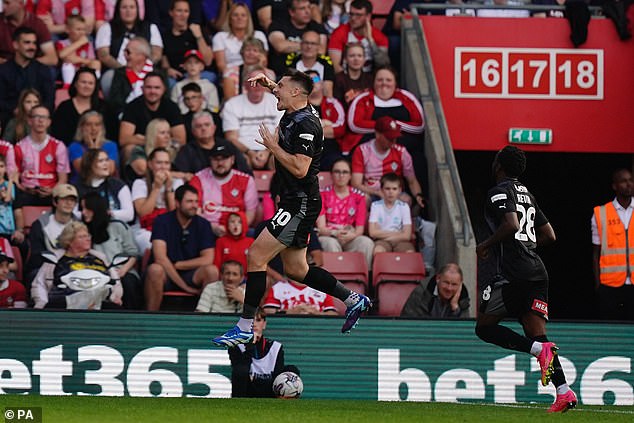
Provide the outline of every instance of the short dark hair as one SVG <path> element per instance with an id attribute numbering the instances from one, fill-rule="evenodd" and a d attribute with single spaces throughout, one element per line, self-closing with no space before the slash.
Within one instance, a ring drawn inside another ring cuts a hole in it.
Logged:
<path id="1" fill-rule="evenodd" d="M 612 173 L 611 177 L 611 181 L 612 183 L 616 183 L 617 181 L 617 179 L 622 172 L 627 172 L 631 174 L 632 173 L 631 170 L 630 170 L 626 168 L 616 168 Z"/>
<path id="2" fill-rule="evenodd" d="M 242 275 L 244 275 L 244 269 L 241 263 L 235 260 L 228 260 L 224 262 L 223 262 L 220 269 L 220 272 L 223 273 L 227 265 L 235 265 L 239 267 L 241 276 Z"/>
<path id="3" fill-rule="evenodd" d="M 333 162 L 331 167 L 330 169 L 332 173 L 332 170 L 336 164 L 341 162 L 345 163 L 351 170 L 352 166 L 350 160 L 344 157 L 339 157 Z"/>
<path id="4" fill-rule="evenodd" d="M 37 38 L 37 34 L 33 28 L 25 26 L 22 26 L 17 28 L 14 32 L 12 36 L 12 40 L 14 41 L 18 41 L 23 34 L 32 34 L 36 36 Z"/>
<path id="5" fill-rule="evenodd" d="M 191 82 L 186 84 L 182 87 L 182 91 L 183 95 L 187 92 L 191 92 L 202 93 L 202 90 L 199 84 L 195 82 Z"/>
<path id="6" fill-rule="evenodd" d="M 152 150 L 147 158 L 147 160 L 148 162 L 152 160 L 156 155 L 158 153 L 163 152 L 169 155 L 169 151 L 164 147 L 157 147 Z"/>
<path id="7" fill-rule="evenodd" d="M 171 0 L 169 10 L 174 10 L 176 4 L 180 2 L 185 2 L 189 4 L 189 1 L 187 0 Z"/>
<path id="8" fill-rule="evenodd" d="M 380 185 L 382 189 L 384 185 L 384 184 L 388 182 L 397 182 L 402 189 L 403 184 L 402 183 L 401 177 L 396 174 L 396 173 L 391 172 L 386 174 L 385 174 L 381 177 L 380 181 Z"/>
<path id="9" fill-rule="evenodd" d="M 524 151 L 515 146 L 508 145 L 502 149 L 497 153 L 497 161 L 507 176 L 515 178 L 523 174 L 526 168 L 526 157 Z"/>
<path id="10" fill-rule="evenodd" d="M 76 72 L 70 85 L 68 89 L 69 96 L 72 98 L 77 95 L 77 91 L 76 84 L 79 78 L 83 74 L 91 74 L 95 79 L 95 87 L 92 94 L 90 98 L 91 104 L 91 109 L 96 109 L 99 104 L 99 77 L 98 79 L 96 73 L 93 69 L 86 67 L 81 66 Z M 78 15 L 71 15 L 74 16 L 80 16 Z"/>
<path id="11" fill-rule="evenodd" d="M 144 81 L 151 77 L 158 77 L 161 81 L 165 88 L 166 87 L 167 89 L 167 85 L 165 79 L 164 81 L 164 77 L 161 73 L 154 71 L 150 71 L 152 72 L 148 72 L 143 79 Z"/>
<path id="12" fill-rule="evenodd" d="M 309 95 L 313 90 L 314 84 L 311 77 L 305 73 L 296 69 L 289 68 L 283 76 L 288 77 L 291 81 L 297 84 L 304 90 L 306 95 Z"/>
<path id="13" fill-rule="evenodd" d="M 373 10 L 373 6 L 371 2 L 368 0 L 353 0 L 350 5 L 351 9 L 353 7 L 356 9 L 365 9 L 367 14 L 372 14 Z"/>
<path id="14" fill-rule="evenodd" d="M 189 192 L 194 194 L 198 196 L 198 191 L 192 186 L 188 184 L 184 184 L 179 187 L 175 190 L 175 197 L 176 201 L 181 202 L 182 202 L 183 199 L 186 192 Z"/>

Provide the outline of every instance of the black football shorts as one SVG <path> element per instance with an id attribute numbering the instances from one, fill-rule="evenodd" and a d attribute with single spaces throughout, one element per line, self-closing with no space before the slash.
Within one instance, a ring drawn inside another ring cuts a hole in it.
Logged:
<path id="1" fill-rule="evenodd" d="M 309 197 L 285 198 L 280 201 L 278 208 L 275 214 L 268 222 L 266 226 L 269 232 L 279 241 L 287 247 L 292 247 L 303 248 L 307 246 L 310 234 L 315 225 L 316 220 L 321 210 L 321 199 L 319 195 L 317 198 L 310 199 Z"/>
<path id="2" fill-rule="evenodd" d="M 481 286 L 479 312 L 485 314 L 500 316 L 509 316 L 518 318 L 528 312 L 533 312 L 538 314 L 548 321 L 548 280 L 532 281 L 512 282 L 499 275 Z"/>

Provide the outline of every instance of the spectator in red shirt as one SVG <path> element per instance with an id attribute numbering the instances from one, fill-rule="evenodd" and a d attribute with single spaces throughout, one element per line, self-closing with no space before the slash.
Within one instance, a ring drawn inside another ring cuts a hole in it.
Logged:
<path id="1" fill-rule="evenodd" d="M 8 279 L 9 269 L 9 265 L 14 262 L 14 259 L 10 257 L 2 250 L 0 250 L 0 308 L 26 308 L 27 304 L 26 297 L 26 288 L 19 282 Z"/>
<path id="2" fill-rule="evenodd" d="M 335 72 L 342 72 L 342 56 L 345 45 L 351 42 L 359 42 L 364 46 L 366 59 L 364 70 L 370 71 L 377 67 L 389 64 L 388 49 L 388 39 L 380 30 L 372 26 L 371 19 L 373 8 L 372 3 L 368 0 L 354 0 L 350 6 L 350 22 L 339 26 L 331 35 L 328 47 L 328 54 L 332 59 Z"/>
<path id="3" fill-rule="evenodd" d="M 334 315 L 338 315 L 332 295 L 323 293 L 298 282 L 282 280 L 276 283 L 272 286 L 264 300 L 262 307 L 266 314 L 280 313 L 291 314 Z"/>
<path id="4" fill-rule="evenodd" d="M 214 265 L 220 269 L 225 262 L 229 261 L 235 261 L 241 264 L 243 269 L 246 268 L 247 260 L 247 251 L 255 239 L 246 236 L 248 226 L 246 217 L 244 212 L 231 212 L 221 219 L 221 224 L 225 226 L 227 233 L 216 241 L 216 249 L 214 261 Z"/>
<path id="5" fill-rule="evenodd" d="M 353 152 L 352 173 L 352 186 L 363 192 L 370 197 L 383 197 L 380 185 L 381 177 L 392 172 L 400 177 L 404 177 L 407 182 L 410 191 L 420 206 L 424 208 L 422 189 L 415 175 L 411 154 L 402 146 L 395 143 L 401 133 L 401 128 L 397 121 L 387 116 L 383 116 L 376 121 L 376 138 L 361 145 Z M 399 199 L 411 205 L 411 198 L 405 193 L 401 193 Z"/>

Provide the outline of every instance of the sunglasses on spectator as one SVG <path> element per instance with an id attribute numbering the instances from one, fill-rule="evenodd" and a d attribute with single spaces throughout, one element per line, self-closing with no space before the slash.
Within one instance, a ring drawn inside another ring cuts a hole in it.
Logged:
<path id="1" fill-rule="evenodd" d="M 184 229 L 182 233 L 181 242 L 182 244 L 186 244 L 188 240 L 189 233 L 188 229 Z"/>

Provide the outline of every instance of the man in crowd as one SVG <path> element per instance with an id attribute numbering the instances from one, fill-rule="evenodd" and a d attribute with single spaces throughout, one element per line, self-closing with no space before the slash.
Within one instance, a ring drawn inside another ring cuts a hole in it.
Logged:
<path id="1" fill-rule="evenodd" d="M 262 169 L 267 165 L 269 154 L 262 144 L 258 142 L 261 138 L 258 132 L 259 125 L 263 123 L 272 130 L 277 126 L 283 113 L 277 110 L 277 102 L 276 97 L 260 85 L 252 86 L 247 80 L 265 70 L 261 67 L 254 66 L 245 73 L 243 83 L 243 93 L 229 99 L 225 104 L 221 114 L 225 138 L 233 143 L 236 148 L 246 155 L 252 168 Z"/>
<path id="2" fill-rule="evenodd" d="M 153 262 L 148 266 L 145 282 L 145 293 L 148 310 L 159 310 L 160 308 L 164 291 L 180 290 L 197 296 L 206 285 L 218 279 L 218 269 L 213 265 L 215 241 L 215 237 L 208 222 L 197 214 L 198 204 L 198 192 L 188 184 L 178 187 L 175 193 L 176 209 L 158 216 L 153 223 L 152 239 L 152 250 Z"/>
<path id="3" fill-rule="evenodd" d="M 170 123 L 172 139 L 182 146 L 186 141 L 185 129 L 180 112 L 177 105 L 164 96 L 166 88 L 164 79 L 159 73 L 150 72 L 145 75 L 142 89 L 143 95 L 124 106 L 123 116 L 121 120 L 119 134 L 119 143 L 122 150 L 122 162 L 127 162 L 135 145 L 145 145 L 145 133 L 147 125 L 153 118 L 163 118 Z"/>
<path id="4" fill-rule="evenodd" d="M 43 261 L 41 254 L 44 252 L 55 252 L 59 247 L 58 242 L 58 238 L 65 226 L 72 221 L 77 219 L 74 218 L 73 211 L 78 202 L 78 193 L 75 187 L 69 184 L 62 183 L 55 186 L 52 192 L 52 197 L 53 210 L 49 212 L 42 214 L 32 225 L 28 235 L 28 239 L 30 247 L 30 253 L 26 268 L 29 269 L 24 280 L 30 282 L 35 276 L 42 265 Z"/>
<path id="5" fill-rule="evenodd" d="M 19 142 L 15 148 L 16 165 L 20 174 L 18 196 L 15 207 L 20 208 L 27 205 L 51 205 L 52 191 L 56 184 L 67 182 L 70 169 L 68 152 L 64 143 L 52 137 L 48 133 L 51 121 L 49 109 L 42 105 L 36 105 L 30 111 L 28 121 L 31 130 L 30 134 Z"/>
<path id="6" fill-rule="evenodd" d="M 210 166 L 196 173 L 189 183 L 198 191 L 203 216 L 211 223 L 212 229 L 216 236 L 224 236 L 227 228 L 220 224 L 221 218 L 231 212 L 241 211 L 246 214 L 247 222 L 249 226 L 253 225 L 257 209 L 259 205 L 257 190 L 253 177 L 243 172 L 233 169 L 235 158 L 234 148 L 224 145 L 215 145 L 210 152 Z"/>
<path id="7" fill-rule="evenodd" d="M 35 31 L 26 27 L 22 27 L 15 30 L 11 43 L 14 51 L 14 57 L 0 65 L 0 123 L 3 127 L 9 119 L 13 117 L 21 91 L 27 88 L 34 88 L 41 94 L 43 104 L 52 110 L 55 97 L 55 88 L 49 67 L 36 60 L 37 44 L 37 37 Z"/>
<path id="8" fill-rule="evenodd" d="M 634 188 L 634 183 L 631 172 L 626 169 L 617 169 L 612 176 L 612 188 L 615 193 L 615 197 L 612 201 L 600 206 L 595 207 L 591 222 L 593 253 L 593 268 L 595 280 L 595 287 L 599 295 L 599 310 L 601 319 L 634 320 L 634 225 L 632 227 L 634 206 L 632 199 Z"/>

